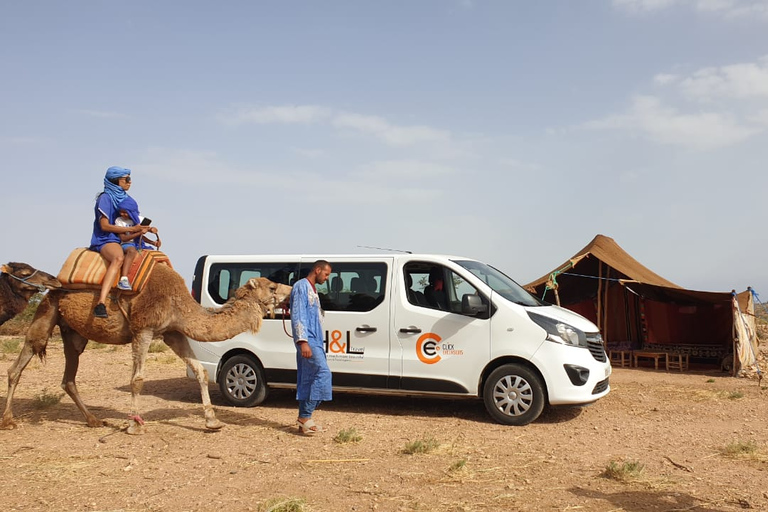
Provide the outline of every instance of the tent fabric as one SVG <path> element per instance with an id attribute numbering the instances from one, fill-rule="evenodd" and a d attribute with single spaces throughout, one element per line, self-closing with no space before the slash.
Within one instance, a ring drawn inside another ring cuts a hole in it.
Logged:
<path id="1" fill-rule="evenodd" d="M 712 292 L 685 289 L 650 270 L 626 252 L 610 237 L 598 234 L 591 242 L 560 266 L 524 287 L 538 297 L 575 311 L 593 321 L 598 327 L 608 347 L 613 344 L 625 347 L 684 352 L 716 363 L 726 355 L 734 352 L 735 340 L 741 340 L 734 355 L 734 370 L 753 364 L 758 342 L 755 335 L 754 304 L 750 289 L 739 294 L 734 298 L 733 292 Z"/>
<path id="2" fill-rule="evenodd" d="M 675 288 L 680 287 L 653 272 L 635 259 L 617 244 L 612 238 L 598 234 L 592 241 L 556 269 L 575 267 L 585 258 L 594 257 L 615 270 L 626 279 L 634 280 L 643 283 Z M 552 271 L 525 286 L 530 290 L 546 283 L 550 278 Z"/>

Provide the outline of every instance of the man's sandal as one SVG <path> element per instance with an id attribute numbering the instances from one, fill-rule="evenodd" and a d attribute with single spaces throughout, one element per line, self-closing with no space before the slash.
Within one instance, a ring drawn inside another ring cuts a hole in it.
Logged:
<path id="1" fill-rule="evenodd" d="M 313 435 L 319 432 L 323 431 L 321 426 L 315 423 L 312 419 L 308 419 L 305 423 L 297 420 L 297 425 L 301 434 L 308 435 Z"/>

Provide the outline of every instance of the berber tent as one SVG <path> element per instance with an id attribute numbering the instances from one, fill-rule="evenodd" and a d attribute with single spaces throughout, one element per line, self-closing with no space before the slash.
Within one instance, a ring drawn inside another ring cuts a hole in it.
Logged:
<path id="1" fill-rule="evenodd" d="M 651 271 L 626 252 L 610 237 L 598 234 L 591 242 L 560 266 L 524 287 L 547 302 L 555 303 L 574 311 L 593 321 L 599 327 L 607 348 L 616 347 L 631 350 L 652 350 L 676 354 L 687 354 L 692 362 L 708 364 L 721 364 L 735 374 L 755 364 L 758 342 L 755 329 L 754 298 L 750 289 L 738 294 L 734 292 L 710 292 L 685 289 Z"/>

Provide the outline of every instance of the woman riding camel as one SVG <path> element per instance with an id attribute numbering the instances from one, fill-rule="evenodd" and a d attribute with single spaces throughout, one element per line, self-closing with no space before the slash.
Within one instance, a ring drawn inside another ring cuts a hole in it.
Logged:
<path id="1" fill-rule="evenodd" d="M 119 226 L 115 224 L 115 220 L 120 214 L 120 205 L 128 196 L 127 192 L 131 186 L 131 170 L 115 166 L 108 168 L 104 180 L 104 191 L 97 196 L 95 208 L 95 217 L 91 242 L 89 249 L 100 253 L 108 265 L 103 281 L 98 303 L 94 309 L 94 317 L 107 318 L 106 301 L 107 297 L 117 276 L 119 275 L 124 262 L 124 250 L 121 244 L 120 234 L 126 235 L 138 233 L 145 234 L 150 230 L 149 226 L 142 226 L 138 217 L 138 209 L 130 209 L 129 214 L 134 222 L 134 226 Z"/>

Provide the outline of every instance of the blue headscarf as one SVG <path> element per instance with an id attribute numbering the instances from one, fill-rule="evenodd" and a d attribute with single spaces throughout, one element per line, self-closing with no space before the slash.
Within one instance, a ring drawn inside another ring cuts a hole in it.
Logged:
<path id="1" fill-rule="evenodd" d="M 134 199 L 129 195 L 125 193 L 125 197 L 118 205 L 118 210 L 125 210 L 129 215 L 133 221 L 135 225 L 139 225 L 140 221 L 138 205 Z"/>
<path id="2" fill-rule="evenodd" d="M 108 167 L 104 180 L 104 191 L 111 199 L 114 208 L 119 209 L 119 203 L 125 199 L 128 195 L 122 187 L 110 181 L 131 174 L 130 169 L 120 167 L 116 166 Z"/>

